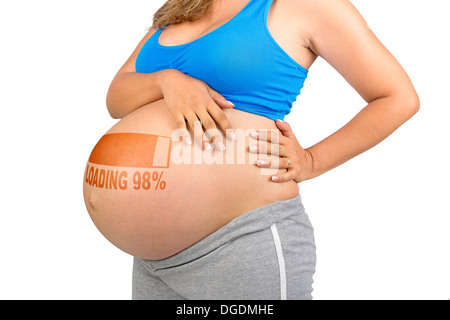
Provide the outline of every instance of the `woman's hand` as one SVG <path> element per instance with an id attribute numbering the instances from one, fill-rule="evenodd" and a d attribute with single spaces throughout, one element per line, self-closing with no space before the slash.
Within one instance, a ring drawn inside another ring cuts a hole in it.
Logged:
<path id="1" fill-rule="evenodd" d="M 232 140 L 236 140 L 236 136 L 229 121 L 222 108 L 232 108 L 235 106 L 204 82 L 195 78 L 189 76 L 175 69 L 168 69 L 162 80 L 161 87 L 165 101 L 177 124 L 178 129 L 190 129 L 196 134 L 195 139 L 203 144 L 203 148 L 207 150 L 212 150 L 210 142 L 214 142 L 214 146 L 219 150 L 224 151 L 225 147 L 221 138 L 222 134 L 209 137 L 205 134 L 206 131 L 213 132 L 208 130 L 218 130 L 222 129 L 222 132 L 228 134 Z M 183 140 L 188 144 L 193 143 L 187 130 Z M 202 130 L 194 130 L 196 122 L 200 121 L 202 126 Z M 219 128 L 215 125 L 218 124 Z"/>
<path id="2" fill-rule="evenodd" d="M 273 136 L 266 131 L 258 131 L 252 133 L 252 137 L 261 141 L 267 141 L 267 149 L 250 146 L 250 151 L 253 152 L 267 154 L 271 154 L 279 157 L 278 161 L 272 161 L 266 158 L 259 158 L 257 161 L 257 166 L 261 168 L 271 168 L 286 169 L 288 172 L 281 174 L 272 176 L 272 181 L 280 183 L 292 180 L 298 183 L 310 179 L 312 175 L 313 163 L 313 159 L 311 153 L 307 150 L 303 149 L 294 134 L 289 124 L 277 119 L 276 124 L 283 135 L 275 135 Z"/>

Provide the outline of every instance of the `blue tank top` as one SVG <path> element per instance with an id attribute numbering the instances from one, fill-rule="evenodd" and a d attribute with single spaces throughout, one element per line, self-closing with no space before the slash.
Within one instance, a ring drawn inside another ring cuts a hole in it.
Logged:
<path id="1" fill-rule="evenodd" d="M 273 0 L 250 0 L 240 12 L 225 24 L 193 41 L 185 44 L 173 46 L 164 46 L 159 43 L 159 37 L 164 28 L 156 31 L 140 50 L 136 62 L 136 71 L 140 73 L 151 73 L 166 69 L 176 69 L 188 75 L 203 81 L 234 104 L 236 109 L 263 116 L 275 120 L 284 120 L 284 116 L 290 113 L 293 104 L 296 100 L 307 77 L 308 71 L 289 56 L 277 43 L 271 35 L 267 26 L 267 15 Z"/>

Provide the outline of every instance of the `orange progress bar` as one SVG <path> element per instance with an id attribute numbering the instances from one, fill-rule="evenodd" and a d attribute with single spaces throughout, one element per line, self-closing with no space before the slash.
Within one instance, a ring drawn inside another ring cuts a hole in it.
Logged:
<path id="1" fill-rule="evenodd" d="M 111 134 L 107 134 L 102 137 L 94 148 L 89 158 L 89 162 L 101 165 L 123 167 L 150 168 L 168 168 L 170 162 L 171 138 L 157 135 L 133 133 L 115 133 Z"/>

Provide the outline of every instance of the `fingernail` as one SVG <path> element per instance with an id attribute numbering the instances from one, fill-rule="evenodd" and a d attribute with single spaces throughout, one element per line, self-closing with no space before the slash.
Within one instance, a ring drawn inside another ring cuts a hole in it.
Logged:
<path id="1" fill-rule="evenodd" d="M 256 162 L 258 166 L 266 165 L 268 163 L 264 160 L 257 160 L 257 162 Z"/>
<path id="2" fill-rule="evenodd" d="M 284 121 L 280 119 L 276 120 L 279 121 L 283 123 Z"/>
<path id="3" fill-rule="evenodd" d="M 237 138 L 236 134 L 232 131 L 230 131 L 229 135 L 232 140 L 235 141 L 237 140 Z"/>
<path id="4" fill-rule="evenodd" d="M 260 134 L 256 131 L 252 131 L 251 134 L 252 137 L 257 138 L 259 135 Z"/>
<path id="5" fill-rule="evenodd" d="M 276 176 L 273 176 L 272 179 L 272 181 L 277 181 L 280 179 Z"/>
<path id="6" fill-rule="evenodd" d="M 228 101 L 228 103 L 234 107 L 235 106 L 232 102 Z"/>
<path id="7" fill-rule="evenodd" d="M 220 141 L 219 140 L 218 145 L 220 151 L 224 151 L 226 148 L 222 141 Z"/>
<path id="8" fill-rule="evenodd" d="M 255 145 L 251 145 L 249 148 L 251 152 L 257 152 L 257 146 Z"/>
<path id="9" fill-rule="evenodd" d="M 186 136 L 185 141 L 187 145 L 191 145 L 192 143 L 192 141 L 190 137 L 187 137 Z"/>
<path id="10" fill-rule="evenodd" d="M 210 144 L 206 142 L 205 145 L 205 150 L 207 151 L 211 151 L 212 149 Z"/>

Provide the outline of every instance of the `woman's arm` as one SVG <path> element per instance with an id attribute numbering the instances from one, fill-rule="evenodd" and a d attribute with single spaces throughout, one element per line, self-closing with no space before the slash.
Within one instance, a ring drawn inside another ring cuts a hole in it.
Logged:
<path id="1" fill-rule="evenodd" d="M 167 106 L 177 124 L 177 128 L 184 130 L 184 139 L 189 144 L 193 143 L 187 129 L 194 130 L 195 122 L 200 120 L 205 131 L 220 128 L 225 132 L 229 133 L 231 139 L 235 140 L 235 134 L 222 108 L 231 108 L 235 106 L 204 82 L 189 76 L 175 69 L 167 69 L 152 73 L 137 73 L 135 67 L 137 56 L 145 43 L 156 31 L 152 29 L 146 34 L 130 57 L 118 72 L 111 83 L 106 100 L 108 111 L 113 118 L 120 119 L 132 112 L 150 103 L 164 98 Z M 221 150 L 226 147 L 220 139 L 214 140 L 203 133 L 201 137 L 195 137 L 198 142 L 203 144 L 204 148 L 210 147 L 209 143 L 214 141 L 214 146 Z"/>
<path id="2" fill-rule="evenodd" d="M 145 74 L 143 73 L 136 73 L 135 65 L 136 59 L 142 47 L 145 43 L 153 34 L 157 30 L 151 29 L 142 40 L 129 58 L 117 73 L 112 81 L 107 94 L 106 102 L 108 110 L 111 116 L 116 119 L 120 119 L 139 108 L 149 103 L 153 102 L 162 98 L 161 84 L 162 78 L 166 72 L 166 69 L 159 72 Z"/>
<path id="3" fill-rule="evenodd" d="M 347 0 L 315 0 L 307 2 L 311 13 L 308 32 L 311 45 L 310 49 L 330 63 L 356 90 L 368 104 L 364 109 L 342 128 L 322 141 L 307 149 L 312 157 L 312 172 L 309 178 L 313 178 L 345 162 L 378 144 L 392 133 L 418 111 L 420 104 L 418 96 L 407 74 L 398 62 L 376 37 L 354 6 Z"/>
<path id="4" fill-rule="evenodd" d="M 279 142 L 280 158 L 280 167 L 288 169 L 286 173 L 274 177 L 272 181 L 281 182 L 292 180 L 299 182 L 314 178 L 338 166 L 373 147 L 385 139 L 419 110 L 419 98 L 407 74 L 398 62 L 376 37 L 354 6 L 347 0 L 294 0 L 292 12 L 301 12 L 309 44 L 309 49 L 325 60 L 338 71 L 368 104 L 349 122 L 339 130 L 310 148 L 304 149 L 300 145 L 288 124 L 277 120 L 277 124 L 283 135 Z M 272 165 L 268 163 L 264 167 Z"/>
<path id="5" fill-rule="evenodd" d="M 371 102 L 348 123 L 339 130 L 313 146 L 305 150 L 310 153 L 312 166 L 308 177 L 304 180 L 314 178 L 340 165 L 375 146 L 386 138 L 418 111 L 419 107 L 419 103 L 412 97 L 390 96 L 377 99 Z"/>
<path id="6" fill-rule="evenodd" d="M 106 101 L 109 114 L 115 119 L 121 119 L 130 113 L 145 105 L 163 98 L 161 87 L 161 84 L 164 76 L 166 76 L 168 70 L 163 70 L 153 73 L 122 72 L 116 75 L 109 88 Z"/>

